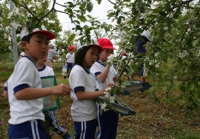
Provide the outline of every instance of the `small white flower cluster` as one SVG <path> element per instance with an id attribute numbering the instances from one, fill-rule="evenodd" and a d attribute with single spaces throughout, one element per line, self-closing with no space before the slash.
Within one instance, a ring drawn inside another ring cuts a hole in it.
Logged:
<path id="1" fill-rule="evenodd" d="M 179 57 L 182 58 L 183 58 L 188 55 L 188 53 L 185 49 L 182 53 L 179 53 Z"/>
<path id="2" fill-rule="evenodd" d="M 106 88 L 104 94 L 105 94 L 104 98 L 108 99 L 110 103 L 114 103 L 115 99 L 115 96 L 111 96 L 109 92 L 111 89 L 111 87 L 107 87 L 109 88 Z"/>
<path id="3" fill-rule="evenodd" d="M 100 105 L 102 110 L 104 111 L 108 110 L 107 107 L 108 106 L 107 102 L 110 103 L 114 103 L 115 99 L 115 96 L 112 96 L 109 91 L 111 90 L 111 87 L 107 87 L 109 88 L 106 88 L 104 94 L 105 94 L 103 98 L 104 98 L 104 102 L 101 104 Z M 105 101 L 106 100 L 108 101 Z"/>
<path id="4" fill-rule="evenodd" d="M 108 57 L 107 64 L 112 65 L 113 63 L 114 55 L 112 54 Z"/>

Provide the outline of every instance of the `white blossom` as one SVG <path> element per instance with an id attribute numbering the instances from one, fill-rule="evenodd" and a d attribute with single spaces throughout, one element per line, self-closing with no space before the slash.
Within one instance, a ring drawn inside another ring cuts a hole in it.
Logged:
<path id="1" fill-rule="evenodd" d="M 102 110 L 105 110 L 107 106 L 107 104 L 105 103 L 103 103 L 100 105 Z"/>
<path id="2" fill-rule="evenodd" d="M 9 12 L 8 17 L 9 18 L 12 16 L 13 12 Z"/>
<path id="3" fill-rule="evenodd" d="M 168 27 L 167 27 L 162 28 L 166 31 L 167 29 L 168 31 Z"/>
<path id="4" fill-rule="evenodd" d="M 177 80 L 177 76 L 172 77 L 176 80 Z"/>
<path id="5" fill-rule="evenodd" d="M 107 92 L 104 97 L 109 99 L 111 97 L 109 92 Z"/>
<path id="6" fill-rule="evenodd" d="M 21 25 L 15 22 L 12 22 L 11 25 L 13 27 L 16 29 L 20 26 L 21 26 Z"/>
<path id="7" fill-rule="evenodd" d="M 114 55 L 112 53 L 108 58 L 107 63 L 112 63 L 113 59 L 114 59 Z"/>
<path id="8" fill-rule="evenodd" d="M 108 87 L 104 90 L 107 92 L 111 90 L 111 87 Z"/>
<path id="9" fill-rule="evenodd" d="M 110 96 L 109 101 L 110 99 L 110 103 L 114 103 L 115 99 L 115 96 Z"/>
<path id="10" fill-rule="evenodd" d="M 179 57 L 182 58 L 183 58 L 188 55 L 188 53 L 185 49 L 182 53 L 179 53 Z"/>
<path id="11" fill-rule="evenodd" d="M 161 66 L 157 63 L 156 65 L 155 63 L 155 67 L 158 68 Z"/>
<path id="12" fill-rule="evenodd" d="M 160 53 L 158 52 L 156 52 L 155 54 L 156 58 Z"/>

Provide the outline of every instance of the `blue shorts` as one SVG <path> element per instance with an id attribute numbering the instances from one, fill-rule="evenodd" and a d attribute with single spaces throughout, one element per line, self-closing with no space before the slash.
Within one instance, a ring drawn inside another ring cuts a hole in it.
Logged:
<path id="1" fill-rule="evenodd" d="M 97 123 L 97 119 L 93 119 L 95 120 L 88 121 L 78 122 L 74 122 L 74 129 L 76 132 L 76 136 L 75 134 L 76 138 L 74 139 L 95 139 L 95 134 Z"/>
<path id="2" fill-rule="evenodd" d="M 43 125 L 43 121 L 39 120 L 35 120 L 33 121 L 23 122 L 25 123 L 15 125 L 9 124 L 8 133 L 9 139 L 40 139 L 38 138 L 43 139 L 47 139 L 45 130 Z"/>
<path id="3" fill-rule="evenodd" d="M 99 129 L 96 136 L 97 136 L 97 139 L 116 139 L 117 131 L 118 124 L 119 118 L 119 114 L 111 110 L 105 111 L 101 116 L 99 111 L 100 109 L 100 107 L 97 103 L 98 112 L 97 110 L 98 114 L 98 119 L 97 117 L 98 121 L 98 125 Z"/>
<path id="4" fill-rule="evenodd" d="M 73 63 L 71 63 L 67 62 L 67 66 L 68 70 L 70 69 L 71 71 L 73 67 Z"/>

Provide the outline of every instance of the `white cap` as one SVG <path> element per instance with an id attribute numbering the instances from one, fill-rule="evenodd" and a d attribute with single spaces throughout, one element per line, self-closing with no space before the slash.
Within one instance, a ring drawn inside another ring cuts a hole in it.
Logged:
<path id="1" fill-rule="evenodd" d="M 21 31 L 20 35 L 20 39 L 24 38 L 23 37 L 28 35 L 29 34 L 35 33 L 40 32 L 45 34 L 49 36 L 49 40 L 51 40 L 55 38 L 56 36 L 51 32 L 47 30 L 45 26 L 42 25 L 41 28 L 43 29 L 41 30 L 38 28 L 32 29 L 34 30 L 30 33 L 28 31 L 26 28 Z"/>
<path id="2" fill-rule="evenodd" d="M 20 34 L 20 41 L 25 35 L 26 37 L 29 33 L 27 29 L 23 29 Z"/>
<path id="3" fill-rule="evenodd" d="M 144 30 L 141 35 L 141 36 L 145 36 L 149 41 L 151 41 L 150 36 L 150 32 L 148 30 Z"/>

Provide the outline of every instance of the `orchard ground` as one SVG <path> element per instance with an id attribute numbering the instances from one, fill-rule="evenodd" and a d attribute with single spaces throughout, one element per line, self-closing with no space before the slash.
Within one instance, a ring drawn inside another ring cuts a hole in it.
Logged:
<path id="1" fill-rule="evenodd" d="M 117 139 L 200 139 L 200 116 L 199 111 L 193 112 L 189 116 L 185 114 L 183 107 L 177 107 L 170 103 L 166 103 L 165 101 L 161 101 L 157 104 L 152 98 L 148 97 L 152 90 L 149 90 L 143 93 L 140 92 L 132 93 L 129 95 L 120 95 L 120 98 L 128 104 L 132 109 L 136 111 L 136 115 L 132 116 L 127 116 L 121 117 L 120 115 L 117 137 Z M 65 96 L 60 98 L 61 108 L 57 112 L 57 119 L 61 125 L 67 127 L 69 133 L 74 137 L 73 122 L 70 113 L 70 107 L 72 103 L 70 96 Z M 9 106 L 7 101 L 1 95 L 0 100 L 0 139 L 7 139 L 7 133 L 9 114 Z M 4 83 L 10 75 L 13 70 L 13 63 L 7 63 L 5 64 L 0 64 L 0 87 L 1 93 L 3 90 L 3 85 Z M 64 80 L 61 74 L 62 68 L 62 63 L 54 63 L 54 69 L 58 84 L 63 83 L 68 83 L 68 80 Z M 62 139 L 59 136 L 51 132 L 52 139 Z M 154 92 L 159 96 L 160 100 L 162 100 L 162 96 L 163 92 L 159 91 Z M 179 92 L 174 91 L 175 94 Z"/>

